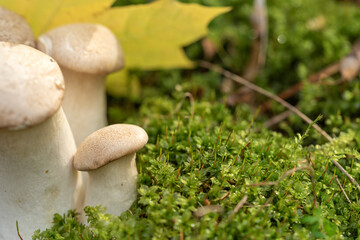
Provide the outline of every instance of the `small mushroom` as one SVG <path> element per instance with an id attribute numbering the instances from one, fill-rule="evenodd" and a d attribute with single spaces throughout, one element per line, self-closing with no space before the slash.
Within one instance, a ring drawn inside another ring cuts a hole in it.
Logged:
<path id="1" fill-rule="evenodd" d="M 129 209 L 132 204 L 136 199 L 137 191 L 136 187 L 138 174 L 135 160 L 137 151 L 141 149 L 148 141 L 148 136 L 144 129 L 135 125 L 125 124 L 114 124 L 101 129 L 88 136 L 79 146 L 74 158 L 74 167 L 80 171 L 88 171 L 89 175 L 88 189 L 86 195 L 86 205 L 94 206 L 100 204 L 106 207 L 108 212 L 115 215 L 119 215 L 123 212 Z"/>
<path id="2" fill-rule="evenodd" d="M 107 74 L 121 69 L 124 65 L 124 60 L 122 50 L 115 35 L 108 29 L 102 25 L 81 23 L 62 26 L 54 29 L 40 36 L 38 40 L 38 49 L 53 57 L 59 64 L 63 73 L 66 85 L 64 100 L 62 105 L 74 135 L 77 146 L 89 135 L 93 132 L 107 125 L 106 112 L 105 78 Z"/>
<path id="3" fill-rule="evenodd" d="M 21 235 L 24 239 L 30 239 L 36 229 L 50 228 L 54 213 L 65 213 L 69 210 L 76 207 L 76 197 L 75 188 L 78 181 L 82 181 L 73 167 L 72 162 L 76 149 L 71 130 L 61 107 L 61 103 L 64 93 L 64 83 L 60 68 L 51 57 L 35 49 L 25 45 L 5 42 L 0 42 L 0 239 L 17 239 L 16 228 L 16 221 L 18 221 Z"/>
<path id="4" fill-rule="evenodd" d="M 360 63 L 358 58 L 357 58 L 355 54 L 350 54 L 342 59 L 340 62 L 340 72 L 343 80 L 350 81 L 352 80 L 358 75 L 360 67 Z"/>
<path id="5" fill-rule="evenodd" d="M 24 18 L 13 12 L 1 6 L 0 7 L 0 41 L 7 42 L 18 43 L 27 45 L 31 47 L 35 47 L 35 38 L 32 31 L 30 27 Z"/>

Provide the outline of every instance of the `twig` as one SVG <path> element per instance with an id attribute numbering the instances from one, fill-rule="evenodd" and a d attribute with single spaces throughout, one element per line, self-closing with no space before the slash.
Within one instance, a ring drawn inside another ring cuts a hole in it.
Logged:
<path id="1" fill-rule="evenodd" d="M 193 96 L 190 92 L 186 92 L 183 97 L 183 98 L 179 104 L 177 105 L 175 109 L 172 113 L 173 114 L 175 114 L 180 111 L 181 108 L 186 98 L 189 98 L 191 110 L 191 115 L 193 118 L 194 112 L 194 100 Z"/>
<path id="2" fill-rule="evenodd" d="M 80 240 L 84 240 L 83 236 L 82 236 L 81 232 L 77 235 L 82 239 Z"/>
<path id="3" fill-rule="evenodd" d="M 356 180 L 351 177 L 348 173 L 337 161 L 333 160 L 332 159 L 333 164 L 340 169 L 340 171 L 344 173 L 349 179 L 352 183 L 356 185 L 356 186 L 359 190 L 360 192 L 360 186 L 356 181 Z"/>
<path id="4" fill-rule="evenodd" d="M 248 196 L 249 195 L 245 195 L 236 206 L 233 211 L 231 215 L 229 216 L 228 220 L 231 221 L 232 221 L 232 220 L 235 215 L 243 206 L 247 200 Z"/>
<path id="5" fill-rule="evenodd" d="M 182 228 L 180 231 L 180 240 L 184 240 L 184 232 Z"/>
<path id="6" fill-rule="evenodd" d="M 342 172 L 349 178 L 352 183 L 356 185 L 360 192 L 360 186 L 355 179 L 350 176 L 350 175 L 337 161 L 333 160 L 332 159 L 333 164 Z M 272 185 L 272 182 L 269 183 L 271 184 L 266 184 L 260 183 L 248 185 L 248 187 L 258 186 L 265 185 Z M 264 124 L 267 127 L 271 127 L 268 125 L 271 123 L 273 123 L 276 121 L 274 119 L 272 122 L 270 122 L 272 120 L 271 118 L 270 120 Z M 288 115 L 286 113 L 290 112 L 291 111 L 287 111 L 283 112 L 284 115 Z M 269 121 L 269 124 L 267 124 Z"/>
<path id="7" fill-rule="evenodd" d="M 224 209 L 222 206 L 218 205 L 206 205 L 208 206 L 204 206 L 197 208 L 195 212 L 193 213 L 195 217 L 200 218 L 206 215 L 206 214 L 213 213 L 221 213 L 225 210 Z"/>
<path id="8" fill-rule="evenodd" d="M 341 82 L 345 79 L 346 80 L 350 80 L 354 78 L 357 74 L 359 70 L 360 54 L 360 39 L 358 39 L 353 45 L 350 53 L 339 61 L 332 64 L 328 66 L 316 73 L 310 76 L 307 81 L 310 83 L 315 83 L 336 73 L 340 72 L 342 76 L 342 80 L 338 81 Z M 303 87 L 303 83 L 300 82 L 285 90 L 277 95 L 281 98 L 285 100 L 291 97 L 297 93 Z M 268 101 L 263 104 L 262 112 L 264 112 L 268 109 L 270 105 L 270 101 Z"/>
<path id="9" fill-rule="evenodd" d="M 251 184 L 246 185 L 246 187 L 250 187 L 265 186 L 273 186 L 278 184 L 278 182 L 276 181 L 272 181 L 270 182 L 262 182 Z"/>
<path id="10" fill-rule="evenodd" d="M 273 117 L 264 123 L 264 126 L 267 128 L 269 128 L 275 125 L 276 125 L 281 122 L 287 118 L 292 114 L 293 114 L 293 112 L 289 110 L 287 110 Z"/>
<path id="11" fill-rule="evenodd" d="M 340 67 L 340 62 L 333 63 L 335 64 L 330 65 L 316 73 L 310 76 L 307 81 L 310 83 L 315 83 L 319 81 L 324 78 L 328 77 L 338 72 Z M 285 100 L 291 97 L 301 90 L 303 88 L 303 84 L 304 83 L 300 82 L 296 84 L 285 90 L 279 94 L 277 96 Z M 262 113 L 269 109 L 271 103 L 270 101 L 266 101 L 263 105 L 262 109 Z"/>
<path id="12" fill-rule="evenodd" d="M 213 200 L 214 201 L 219 201 L 224 199 L 230 195 L 230 191 L 229 191 L 221 197 L 217 199 Z"/>
<path id="13" fill-rule="evenodd" d="M 337 176 L 335 176 L 335 178 L 341 190 L 345 196 L 349 204 L 351 204 L 351 202 L 347 195 L 340 182 Z"/>
<path id="14" fill-rule="evenodd" d="M 216 66 L 208 62 L 201 61 L 199 64 L 202 67 L 212 70 L 221 74 L 255 91 L 272 99 L 276 101 L 288 109 L 296 114 L 306 122 L 306 123 L 311 124 L 314 122 L 299 110 L 284 100 L 274 94 L 273 94 L 262 88 L 237 75 L 226 70 L 218 66 Z M 315 124 L 312 125 L 317 131 L 329 141 L 332 141 L 332 138 L 315 123 Z"/>
<path id="15" fill-rule="evenodd" d="M 282 180 L 291 175 L 295 172 L 298 171 L 306 169 L 310 171 L 312 173 L 311 175 L 313 188 L 314 200 L 314 205 L 315 207 L 317 203 L 316 199 L 315 186 L 315 181 L 313 175 L 312 169 L 308 166 L 300 166 L 302 167 L 297 167 L 287 171 L 276 181 L 274 182 L 267 182 L 272 184 L 269 184 L 267 185 L 278 185 Z M 275 190 L 273 190 L 271 195 L 267 200 L 260 208 L 256 214 L 252 217 L 252 219 L 256 217 L 265 207 L 269 205 L 272 201 L 275 195 Z M 263 186 L 268 184 L 260 183 L 256 185 L 259 186 Z M 252 186 L 255 186 L 255 184 L 252 184 Z M 246 186 L 249 187 L 250 185 Z"/>
<path id="16" fill-rule="evenodd" d="M 251 208 L 264 207 L 268 207 L 272 206 L 269 204 L 267 205 L 244 205 L 243 208 Z"/>
<path id="17" fill-rule="evenodd" d="M 244 75 L 247 80 L 253 81 L 265 63 L 268 38 L 268 26 L 267 15 L 266 0 L 254 0 L 254 6 L 253 11 L 251 15 L 251 22 L 254 32 L 255 37 L 252 43 L 252 48 L 250 60 L 245 69 Z"/>
<path id="18" fill-rule="evenodd" d="M 310 175 L 312 183 L 313 197 L 314 201 L 313 203 L 313 207 L 316 207 L 317 205 L 317 199 L 316 195 L 315 182 L 314 172 L 312 168 L 310 167 L 307 169 L 310 171 Z"/>
<path id="19" fill-rule="evenodd" d="M 242 84 L 251 89 L 276 101 L 288 109 L 296 114 L 309 124 L 313 124 L 313 121 L 300 111 L 296 108 L 281 98 L 263 89 L 241 77 L 222 68 L 214 65 L 208 62 L 200 61 L 199 66 L 206 68 L 210 70 L 215 71 L 241 84 Z M 332 159 L 332 163 L 343 172 L 358 189 L 360 192 L 360 186 L 347 172 L 337 161 L 333 160 Z M 323 136 L 329 141 L 331 142 L 333 139 L 324 131 L 316 124 L 311 125 Z M 268 199 L 268 200 L 272 200 L 273 196 Z"/>

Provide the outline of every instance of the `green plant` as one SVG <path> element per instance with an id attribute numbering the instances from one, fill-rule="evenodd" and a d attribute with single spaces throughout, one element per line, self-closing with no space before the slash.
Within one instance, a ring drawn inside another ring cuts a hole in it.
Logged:
<path id="1" fill-rule="evenodd" d="M 342 236 L 355 239 L 358 235 L 359 219 L 357 190 L 337 168 L 329 160 L 338 160 L 356 180 L 360 177 L 359 153 L 353 149 L 356 145 L 354 132 L 343 133 L 331 143 L 322 145 L 302 146 L 307 133 L 294 138 L 286 138 L 277 133 L 266 130 L 256 122 L 246 106 L 240 106 L 232 112 L 220 103 L 203 101 L 190 104 L 186 101 L 179 105 L 179 100 L 165 100 L 161 98 L 149 98 L 142 104 L 137 120 L 128 118 L 127 122 L 141 125 L 146 129 L 150 137 L 149 142 L 138 156 L 139 177 L 138 182 L 138 199 L 131 209 L 118 217 L 106 214 L 102 207 L 87 207 L 85 210 L 90 222 L 87 226 L 76 223 L 74 213 L 61 217 L 56 214 L 56 222 L 52 229 L 34 234 L 34 239 L 48 239 L 47 236 L 81 235 L 83 239 L 164 239 L 173 238 L 206 239 L 210 238 L 233 239 L 244 237 L 252 239 L 274 238 L 293 239 L 307 239 L 311 237 L 321 237 L 338 239 Z M 350 205 L 333 179 L 334 174 L 338 175 L 352 203 Z M 202 217 L 196 217 L 196 211 L 209 204 L 217 206 Z M 244 196 L 248 196 L 246 203 L 238 212 L 234 213 L 234 209 Z"/>

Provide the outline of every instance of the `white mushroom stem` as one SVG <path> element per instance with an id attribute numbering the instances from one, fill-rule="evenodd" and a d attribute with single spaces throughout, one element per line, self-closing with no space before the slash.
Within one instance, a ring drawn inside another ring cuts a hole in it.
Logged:
<path id="1" fill-rule="evenodd" d="M 119 70 L 124 67 L 124 59 L 121 47 L 115 35 L 107 28 L 101 25 L 84 23 L 78 23 L 61 26 L 41 35 L 38 40 L 37 45 L 38 49 L 53 57 L 57 61 L 63 72 L 66 85 L 66 89 L 63 104 L 64 111 L 68 119 L 73 132 L 76 144 L 78 145 L 88 136 L 95 131 L 107 125 L 106 116 L 106 108 L 105 79 L 106 75 Z"/>
<path id="2" fill-rule="evenodd" d="M 70 126 L 73 131 L 76 145 L 78 145 L 89 135 L 99 129 L 107 125 L 106 110 L 105 76 L 79 72 L 63 67 L 62 68 L 62 72 L 64 77 L 66 88 L 62 106 L 69 122 Z M 78 185 L 76 190 L 80 193 L 77 210 L 81 214 L 80 219 L 85 219 L 83 213 L 84 201 L 84 192 L 86 191 L 88 179 L 88 172 L 78 172 L 82 177 L 82 185 Z"/>
<path id="3" fill-rule="evenodd" d="M 145 130 L 135 125 L 127 124 L 115 124 L 103 128 L 91 134 L 80 144 L 74 157 L 74 168 L 80 171 L 87 171 L 89 174 L 89 180 L 86 200 L 85 205 L 95 206 L 100 204 L 107 208 L 107 212 L 115 215 L 119 215 L 130 208 L 131 204 L 136 200 L 137 171 L 135 162 L 136 152 L 146 145 L 148 140 L 148 136 Z"/>
<path id="4" fill-rule="evenodd" d="M 20 130 L 16 130 L 0 129 L 0 239 L 12 240 L 18 239 L 16 231 L 16 220 L 19 224 L 20 233 L 23 239 L 30 239 L 35 230 L 49 228 L 51 224 L 54 213 L 65 214 L 68 210 L 76 207 L 76 198 L 80 197 L 74 194 L 76 184 L 79 179 L 76 171 L 72 166 L 73 156 L 76 150 L 75 145 L 71 131 L 61 107 L 54 115 L 38 125 Z"/>
<path id="5" fill-rule="evenodd" d="M 132 153 L 108 164 L 96 170 L 89 171 L 89 178 L 87 196 L 85 204 L 91 206 L 101 205 L 107 207 L 107 212 L 115 215 L 119 215 L 130 208 L 132 204 L 136 199 L 137 193 L 137 176 L 138 174 L 135 161 L 136 153 Z"/>
<path id="6" fill-rule="evenodd" d="M 16 221 L 18 221 L 21 235 L 23 239 L 31 239 L 34 230 L 50 228 L 54 213 L 64 214 L 70 209 L 76 207 L 77 201 L 81 196 L 75 193 L 76 187 L 81 185 L 81 180 L 72 165 L 76 148 L 70 127 L 61 106 L 61 101 L 64 95 L 64 83 L 61 71 L 55 60 L 43 53 L 31 47 L 14 43 L 0 42 L 0 193 L 0 239 L 11 240 L 19 239 L 16 230 Z"/>
<path id="7" fill-rule="evenodd" d="M 69 122 L 71 129 L 77 134 L 74 134 L 75 142 L 78 145 L 89 135 L 99 129 L 107 125 L 106 110 L 105 76 L 93 74 L 77 72 L 62 66 L 62 72 L 65 80 L 66 90 L 62 106 Z"/>

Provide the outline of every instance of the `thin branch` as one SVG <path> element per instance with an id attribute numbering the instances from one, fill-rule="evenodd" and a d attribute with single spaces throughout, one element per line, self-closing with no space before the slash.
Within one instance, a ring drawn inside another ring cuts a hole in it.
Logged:
<path id="1" fill-rule="evenodd" d="M 264 207 L 268 207 L 273 206 L 269 204 L 267 205 L 244 205 L 243 208 L 251 208 Z"/>
<path id="2" fill-rule="evenodd" d="M 253 11 L 251 15 L 251 22 L 255 36 L 252 43 L 252 48 L 250 60 L 245 69 L 244 75 L 247 80 L 253 81 L 263 67 L 265 63 L 266 59 L 267 46 L 268 38 L 268 26 L 267 13 L 266 0 L 254 0 L 254 6 Z"/>
<path id="3" fill-rule="evenodd" d="M 287 110 L 273 117 L 264 123 L 264 126 L 267 128 L 269 128 L 275 125 L 276 125 L 281 122 L 288 118 L 292 113 L 293 115 L 293 112 L 289 110 Z"/>
<path id="4" fill-rule="evenodd" d="M 231 221 L 234 217 L 237 212 L 243 207 L 247 200 L 248 196 L 249 195 L 245 195 L 236 206 L 233 211 L 231 215 L 229 216 L 228 220 Z"/>
<path id="5" fill-rule="evenodd" d="M 340 171 L 344 173 L 349 179 L 352 183 L 356 185 L 356 186 L 359 190 L 360 192 L 360 186 L 356 181 L 354 178 L 352 178 L 349 174 L 337 161 L 333 160 L 332 159 L 333 164 L 340 169 Z"/>
<path id="6" fill-rule="evenodd" d="M 329 141 L 331 142 L 333 139 L 324 131 L 316 124 L 311 124 L 314 122 L 300 111 L 296 108 L 281 98 L 271 93 L 266 90 L 261 88 L 254 84 L 241 77 L 222 68 L 214 65 L 208 62 L 201 61 L 198 65 L 205 68 L 219 73 L 226 77 L 231 79 L 253 90 L 274 100 L 296 114 L 309 124 L 310 124 L 323 136 Z M 358 189 L 360 192 L 360 186 L 355 179 L 351 177 L 343 167 L 336 161 L 332 159 L 332 163 L 343 172 Z M 271 201 L 273 196 L 267 199 Z"/>
<path id="7" fill-rule="evenodd" d="M 208 205 L 206 206 L 205 206 L 197 208 L 195 212 L 193 213 L 195 217 L 200 218 L 206 215 L 206 214 L 213 213 L 221 213 L 225 210 L 224 209 L 222 206 L 218 205 Z"/>
<path id="8" fill-rule="evenodd" d="M 313 188 L 314 202 L 314 206 L 316 206 L 317 205 L 315 189 L 315 180 L 313 176 L 313 172 L 310 166 L 301 166 L 301 167 L 297 167 L 287 171 L 276 181 L 274 182 L 267 182 L 272 184 L 269 184 L 267 185 L 278 185 L 282 180 L 291 175 L 297 171 L 303 170 L 306 169 L 310 171 L 311 173 L 312 184 Z M 263 209 L 271 203 L 275 195 L 275 190 L 274 188 L 271 195 L 267 200 L 260 208 L 256 214 L 252 217 L 252 219 L 256 217 Z M 258 186 L 263 186 L 266 184 L 262 183 L 259 183 Z M 252 186 L 255 186 L 257 184 L 252 184 Z M 250 185 L 246 186 L 249 187 Z"/>
<path id="9" fill-rule="evenodd" d="M 183 97 L 183 98 L 179 104 L 177 105 L 175 109 L 172 113 L 173 114 L 175 114 L 180 111 L 180 110 L 183 105 L 186 98 L 189 98 L 191 111 L 191 115 L 193 118 L 194 112 L 194 99 L 193 95 L 189 92 L 186 92 Z"/>
<path id="10" fill-rule="evenodd" d="M 310 175 L 312 183 L 313 197 L 314 201 L 313 203 L 313 207 L 316 207 L 317 205 L 316 189 L 314 188 L 316 187 L 315 184 L 316 186 L 315 181 L 314 172 L 312 168 L 310 167 L 307 169 L 310 171 Z"/>
<path id="11" fill-rule="evenodd" d="M 310 76 L 307 81 L 310 83 L 315 83 L 336 73 L 339 72 L 340 64 L 340 62 L 337 62 L 331 65 L 330 65 L 316 73 Z M 277 96 L 285 100 L 291 97 L 301 90 L 303 88 L 303 84 L 304 83 L 300 82 L 296 84 L 285 90 L 279 94 Z M 263 112 L 265 112 L 270 107 L 271 101 L 267 101 L 263 104 L 262 111 Z"/>
<path id="12" fill-rule="evenodd" d="M 273 186 L 278 184 L 278 182 L 276 181 L 272 181 L 270 182 L 262 182 L 251 184 L 246 185 L 246 187 L 250 187 L 265 186 Z"/>
<path id="13" fill-rule="evenodd" d="M 335 176 L 335 178 L 341 190 L 345 196 L 349 204 L 351 204 L 351 202 L 347 195 L 340 182 L 337 176 Z"/>
<path id="14" fill-rule="evenodd" d="M 296 114 L 306 122 L 306 123 L 311 124 L 313 123 L 313 121 L 300 111 L 296 108 L 284 100 L 279 97 L 260 87 L 237 75 L 226 70 L 218 66 L 216 66 L 208 62 L 201 61 L 199 64 L 200 66 L 219 73 L 225 76 L 226 77 L 231 79 L 255 91 L 272 99 L 276 101 L 282 105 Z M 316 124 L 315 124 L 311 125 L 323 136 L 329 141 L 332 141 L 332 138 Z"/>
<path id="15" fill-rule="evenodd" d="M 221 197 L 217 199 L 213 200 L 214 201 L 219 201 L 224 199 L 230 195 L 230 191 L 229 191 Z"/>

